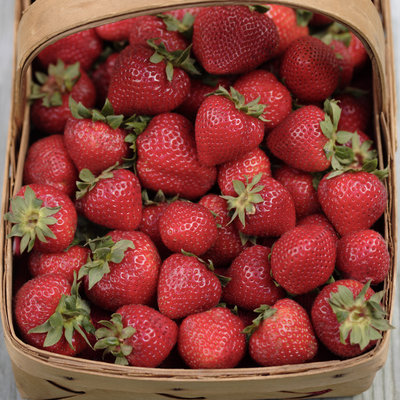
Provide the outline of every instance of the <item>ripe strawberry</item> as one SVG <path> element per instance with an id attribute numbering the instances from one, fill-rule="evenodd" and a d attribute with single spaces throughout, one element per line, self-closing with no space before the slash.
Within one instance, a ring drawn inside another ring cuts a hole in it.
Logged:
<path id="1" fill-rule="evenodd" d="M 194 254 L 200 256 L 212 247 L 217 238 L 218 234 L 216 220 L 210 211 L 202 205 L 184 201 L 175 201 L 168 206 L 159 219 L 159 228 L 162 240 L 166 247 L 175 252 L 179 252 L 183 250 Z"/>
<path id="2" fill-rule="evenodd" d="M 384 280 L 388 273 L 390 265 L 390 257 L 386 243 L 383 237 L 376 231 L 370 229 L 353 232 L 344 236 L 339 240 L 337 248 L 337 268 L 344 278 L 349 279 L 354 279 L 364 284 L 370 281 L 372 285 L 378 284 Z"/>
<path id="3" fill-rule="evenodd" d="M 363 132 L 367 130 L 371 116 L 371 110 L 372 110 L 370 101 L 366 96 L 358 97 L 358 98 L 350 94 L 345 93 L 337 95 L 336 98 L 338 100 L 341 110 L 341 114 L 340 119 L 338 125 L 338 130 L 342 130 L 346 131 L 353 132 L 361 130 Z"/>
<path id="4" fill-rule="evenodd" d="M 71 64 L 78 62 L 85 71 L 89 70 L 96 59 L 100 56 L 102 49 L 102 41 L 97 35 L 94 29 L 88 29 L 75 33 L 63 38 L 48 46 L 38 54 L 38 58 L 41 64 L 46 68 L 51 64 L 55 64 L 59 58 L 66 64 Z"/>
<path id="5" fill-rule="evenodd" d="M 129 35 L 135 22 L 136 22 L 136 18 L 130 18 L 106 24 L 94 28 L 97 35 L 102 39 L 108 41 L 124 41 L 129 39 Z"/>
<path id="6" fill-rule="evenodd" d="M 320 213 L 316 213 L 304 217 L 298 220 L 297 222 L 297 226 L 307 225 L 311 224 L 312 225 L 319 225 L 330 231 L 336 242 L 338 239 L 338 235 L 335 230 L 335 229 L 324 214 Z"/>
<path id="7" fill-rule="evenodd" d="M 354 172 L 348 172 L 330 178 L 327 174 L 320 182 L 318 188 L 318 198 L 323 211 L 340 235 L 342 236 L 352 232 L 365 229 L 369 229 L 379 218 L 383 213 L 386 207 L 387 199 L 387 192 L 385 187 L 378 177 L 372 173 L 364 171 L 358 171 Z"/>
<path id="8" fill-rule="evenodd" d="M 334 21 L 331 18 L 325 15 L 318 13 L 313 13 L 312 19 L 310 21 L 310 25 L 313 26 L 318 26 L 316 27 L 325 26 L 330 24 Z"/>
<path id="9" fill-rule="evenodd" d="M 264 135 L 264 125 L 260 117 L 263 112 L 265 106 L 253 102 L 249 104 L 245 104 L 244 97 L 232 87 L 230 93 L 225 89 L 220 87 L 214 94 L 206 98 L 201 105 L 196 116 L 195 129 L 195 134 L 198 157 L 201 163 L 207 166 L 212 166 L 234 160 L 255 148 L 261 143 Z"/>
<path id="10" fill-rule="evenodd" d="M 275 78 L 273 74 L 264 70 L 255 70 L 240 77 L 234 84 L 234 88 L 244 96 L 246 102 L 248 103 L 259 98 L 260 103 L 267 105 L 262 116 L 266 121 L 264 123 L 266 129 L 271 129 L 278 125 L 281 121 L 291 113 L 292 109 L 292 100 L 291 95 L 287 88 Z"/>
<path id="11" fill-rule="evenodd" d="M 66 122 L 71 116 L 71 112 L 69 106 L 69 98 L 71 97 L 77 101 L 88 107 L 92 107 L 95 103 L 96 95 L 95 87 L 92 81 L 78 63 L 71 65 L 66 65 L 59 59 L 56 64 L 50 64 L 48 68 L 48 75 L 41 73 L 37 73 L 36 78 L 39 84 L 33 84 L 32 91 L 30 98 L 33 102 L 31 108 L 30 113 L 32 124 L 40 131 L 50 135 L 59 133 L 63 133 Z"/>
<path id="12" fill-rule="evenodd" d="M 187 365 L 191 368 L 199 369 L 200 368 L 232 368 L 236 366 L 245 355 L 246 343 L 245 336 L 242 332 L 244 328 L 244 325 L 240 318 L 232 313 L 228 308 L 216 307 L 204 312 L 190 315 L 183 320 L 179 328 L 178 343 L 178 349 L 181 356 Z"/>
<path id="13" fill-rule="evenodd" d="M 343 89 L 350 85 L 353 75 L 354 67 L 352 58 L 347 46 L 342 41 L 333 39 L 330 43 L 327 43 L 334 51 L 338 60 L 340 70 L 339 83 L 338 88 Z"/>
<path id="14" fill-rule="evenodd" d="M 78 274 L 79 270 L 86 262 L 89 255 L 89 251 L 87 248 L 75 245 L 64 251 L 56 253 L 45 253 L 37 251 L 34 251 L 30 254 L 28 267 L 30 272 L 33 277 L 49 273 L 59 273 L 64 275 L 72 285 L 74 278 L 74 273 Z"/>
<path id="15" fill-rule="evenodd" d="M 356 69 L 360 69 L 365 66 L 369 58 L 363 43 L 361 41 L 353 32 L 350 32 L 351 38 L 350 43 L 348 47 L 349 52 L 351 55 L 353 62 L 354 68 Z"/>
<path id="16" fill-rule="evenodd" d="M 331 233 L 325 228 L 319 225 L 305 225 L 298 226 L 283 234 L 274 244 L 271 257 L 271 269 L 272 275 L 275 281 L 291 294 L 303 294 L 312 290 L 325 283 L 333 273 L 335 267 L 336 253 L 336 242 Z"/>
<path id="17" fill-rule="evenodd" d="M 25 185 L 34 183 L 45 184 L 52 186 L 71 197 L 75 192 L 78 173 L 68 153 L 64 143 L 64 137 L 61 135 L 51 135 L 38 140 L 31 145 L 28 150 L 24 165 L 23 180 Z"/>
<path id="18" fill-rule="evenodd" d="M 172 319 L 179 319 L 195 313 L 206 311 L 215 306 L 219 303 L 222 293 L 221 283 L 216 275 L 203 262 L 199 261 L 196 257 L 182 254 L 173 254 L 164 261 L 161 266 L 158 282 L 157 295 L 158 307 L 161 313 Z"/>
<path id="19" fill-rule="evenodd" d="M 277 301 L 272 307 L 265 305 L 255 310 L 260 313 L 258 318 L 254 322 L 255 326 L 245 330 L 254 332 L 250 335 L 249 345 L 249 352 L 251 357 L 259 364 L 263 366 L 274 366 L 303 363 L 310 360 L 316 355 L 318 348 L 318 343 L 314 333 L 312 325 L 305 309 L 293 300 L 286 298 Z"/>
<path id="20" fill-rule="evenodd" d="M 284 297 L 284 292 L 281 288 L 276 286 L 271 277 L 270 272 L 270 265 L 268 258 L 271 251 L 268 247 L 256 245 L 244 250 L 236 257 L 224 275 L 231 278 L 223 290 L 223 300 L 230 304 L 235 305 L 247 310 L 251 311 L 259 307 L 263 304 L 273 305 L 278 300 Z"/>
<path id="21" fill-rule="evenodd" d="M 233 184 L 234 180 L 240 181 L 244 183 L 246 182 L 246 176 L 250 180 L 260 173 L 264 176 L 271 176 L 271 170 L 270 161 L 264 151 L 257 147 L 256 148 L 245 154 L 238 159 L 221 164 L 218 168 L 218 184 L 222 194 L 224 195 L 233 196 L 236 194 Z"/>
<path id="22" fill-rule="evenodd" d="M 216 6 L 203 9 L 196 17 L 193 28 L 193 49 L 197 59 L 208 73 L 218 75 L 243 73 L 252 70 L 271 58 L 273 53 L 279 42 L 279 38 L 275 23 L 265 14 L 266 8 L 258 11 L 245 6 Z"/>
<path id="23" fill-rule="evenodd" d="M 90 310 L 88 304 L 79 297 L 77 285 L 72 286 L 63 274 L 54 273 L 38 276 L 28 281 L 19 289 L 14 298 L 14 315 L 16 323 L 23 338 L 26 342 L 38 348 L 65 355 L 73 356 L 78 354 L 87 347 L 87 340 L 82 328 L 90 332 L 92 328 L 90 321 Z"/>
<path id="24" fill-rule="evenodd" d="M 283 56 L 280 73 L 282 78 L 290 91 L 300 100 L 306 102 L 320 102 L 331 96 L 338 85 L 340 72 L 339 63 L 333 50 L 319 39 L 311 36 L 305 36 L 294 41 L 288 48 Z"/>
<path id="25" fill-rule="evenodd" d="M 59 252 L 67 248 L 71 243 L 74 237 L 77 225 L 77 214 L 75 210 L 74 205 L 68 196 L 64 193 L 48 185 L 42 184 L 32 184 L 23 186 L 11 200 L 10 212 L 5 215 L 4 218 L 14 224 L 10 236 L 21 237 L 20 250 L 21 254 L 26 248 L 29 252 L 34 247 L 37 251 L 48 252 Z"/>
<path id="26" fill-rule="evenodd" d="M 312 321 L 316 334 L 322 343 L 333 353 L 342 358 L 354 357 L 361 354 L 372 347 L 381 336 L 380 332 L 392 328 L 385 318 L 385 313 L 380 305 L 384 292 L 375 293 L 369 286 L 354 280 L 340 280 L 325 286 L 314 301 L 312 309 Z"/>
<path id="27" fill-rule="evenodd" d="M 197 158 L 192 124 L 185 117 L 175 113 L 164 113 L 154 117 L 145 130 L 138 138 L 136 143 L 138 156 L 136 168 L 142 186 L 156 191 L 161 189 L 165 195 L 179 195 L 185 198 L 194 199 L 204 195 L 214 185 L 216 178 L 216 168 L 201 165 Z"/>
<path id="28" fill-rule="evenodd" d="M 84 275 L 85 291 L 88 298 L 96 305 L 107 310 L 114 311 L 119 307 L 129 304 L 150 304 L 153 300 L 156 292 L 158 275 L 161 261 L 156 248 L 148 236 L 142 232 L 134 231 L 110 231 L 107 237 L 91 241 L 92 258 L 78 276 Z"/>
<path id="29" fill-rule="evenodd" d="M 175 322 L 171 320 L 154 309 L 144 305 L 135 305 L 131 304 L 122 306 L 112 316 L 111 321 L 99 321 L 105 326 L 96 330 L 96 336 L 98 339 L 94 349 L 105 349 L 104 354 L 110 354 L 115 357 L 115 364 L 153 368 L 159 366 L 167 357 L 176 343 L 178 334 L 178 328 Z"/>

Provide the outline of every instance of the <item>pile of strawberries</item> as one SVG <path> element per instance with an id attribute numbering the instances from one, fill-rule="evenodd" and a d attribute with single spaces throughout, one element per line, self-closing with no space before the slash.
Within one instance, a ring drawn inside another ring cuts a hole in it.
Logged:
<path id="1" fill-rule="evenodd" d="M 12 200 L 6 217 L 12 225 L 15 258 L 14 281 L 14 317 L 21 338 L 35 347 L 62 354 L 146 367 L 232 368 L 236 366 L 268 366 L 356 356 L 373 347 L 390 326 L 381 304 L 384 293 L 381 289 L 390 268 L 390 256 L 380 226 L 387 202 L 387 191 L 382 181 L 389 172 L 377 169 L 377 153 L 371 138 L 371 66 L 363 45 L 351 31 L 323 16 L 281 6 L 242 6 L 234 5 L 175 10 L 162 14 L 141 16 L 83 31 L 57 41 L 40 53 L 34 63 L 35 77 L 30 100 L 32 134 L 24 169 L 24 185 Z"/>

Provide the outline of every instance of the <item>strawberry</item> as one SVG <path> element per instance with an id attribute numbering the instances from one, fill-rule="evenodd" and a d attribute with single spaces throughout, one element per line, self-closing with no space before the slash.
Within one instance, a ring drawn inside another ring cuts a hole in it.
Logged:
<path id="1" fill-rule="evenodd" d="M 271 277 L 270 272 L 270 265 L 268 258 L 271 251 L 268 247 L 256 245 L 243 250 L 234 260 L 224 275 L 231 278 L 223 290 L 223 300 L 230 304 L 235 305 L 247 310 L 253 310 L 259 307 L 263 304 L 273 305 L 278 300 L 284 297 L 284 292 L 281 288 L 276 286 Z"/>
<path id="2" fill-rule="evenodd" d="M 202 262 L 195 257 L 189 255 L 179 254 L 173 254 L 162 263 L 158 281 L 157 295 L 158 307 L 161 313 L 172 319 L 176 319 L 183 318 L 192 314 L 205 311 L 215 306 L 219 303 L 222 293 L 221 283 L 216 275 Z"/>
<path id="3" fill-rule="evenodd" d="M 66 122 L 71 116 L 71 112 L 69 106 L 69 98 L 72 98 L 88 107 L 92 107 L 95 103 L 96 95 L 95 87 L 92 81 L 78 63 L 70 65 L 66 65 L 59 59 L 56 64 L 50 64 L 48 68 L 48 75 L 37 72 L 35 76 L 38 83 L 32 84 L 32 92 L 30 98 L 33 101 L 30 112 L 32 124 L 40 131 L 44 133 L 51 134 L 63 133 Z"/>
<path id="4" fill-rule="evenodd" d="M 268 8 L 262 7 L 233 6 L 218 6 L 206 8 L 197 15 L 193 28 L 193 49 L 197 59 L 208 73 L 220 75 L 225 74 L 238 74 L 252 70 L 271 58 L 273 53 L 279 42 L 279 37 L 275 24 L 265 13 Z"/>
<path id="5" fill-rule="evenodd" d="M 362 131 L 366 131 L 368 127 L 371 116 L 372 107 L 371 106 L 370 101 L 366 96 L 356 97 L 351 94 L 344 93 L 339 95 L 335 97 L 338 101 L 341 109 L 341 114 L 340 119 L 338 125 L 338 129 L 353 132 L 361 130 Z"/>
<path id="6" fill-rule="evenodd" d="M 90 301 L 98 306 L 107 310 L 114 311 L 119 307 L 128 304 L 151 304 L 156 293 L 158 275 L 161 262 L 156 248 L 148 236 L 142 232 L 134 231 L 112 231 L 104 238 L 93 239 L 89 243 L 91 248 L 92 256 L 80 272 L 79 279 L 84 275 L 85 292 Z"/>
<path id="7" fill-rule="evenodd" d="M 102 49 L 102 41 L 97 35 L 94 29 L 88 29 L 75 33 L 63 38 L 48 46 L 39 53 L 37 57 L 42 65 L 46 68 L 51 64 L 55 64 L 58 59 L 60 59 L 67 64 L 71 64 L 78 62 L 85 71 L 89 70 L 96 59 L 100 56 Z"/>
<path id="8" fill-rule="evenodd" d="M 25 283 L 17 292 L 14 299 L 14 315 L 16 323 L 23 338 L 26 342 L 38 348 L 65 355 L 73 356 L 78 354 L 87 347 L 87 339 L 83 329 L 90 332 L 93 328 L 90 321 L 90 310 L 88 304 L 79 297 L 77 284 L 72 286 L 63 274 L 55 273 L 49 273 L 34 278 Z"/>
<path id="9" fill-rule="evenodd" d="M 292 112 L 292 100 L 291 95 L 287 88 L 275 78 L 273 74 L 264 70 L 254 70 L 240 77 L 234 84 L 234 88 L 243 95 L 247 103 L 259 98 L 260 103 L 268 105 L 267 106 L 262 116 L 265 120 L 264 124 L 266 129 L 271 129 L 278 125 L 284 118 Z"/>
<path id="10" fill-rule="evenodd" d="M 171 320 L 154 309 L 144 305 L 137 305 L 131 304 L 120 307 L 112 316 L 111 320 L 100 321 L 104 326 L 96 330 L 96 336 L 98 340 L 95 346 L 97 350 L 105 349 L 104 354 L 110 354 L 115 357 L 115 364 L 154 368 L 161 364 L 167 357 L 176 343 L 178 334 L 178 328 L 175 322 Z"/>
<path id="11" fill-rule="evenodd" d="M 204 312 L 190 315 L 183 320 L 179 328 L 178 343 L 178 349 L 181 356 L 187 365 L 191 368 L 197 369 L 202 368 L 208 369 L 213 368 L 232 368 L 236 366 L 245 355 L 246 343 L 245 336 L 242 332 L 244 325 L 240 318 L 232 313 L 228 308 L 216 307 Z"/>
<path id="12" fill-rule="evenodd" d="M 358 356 L 369 349 L 382 337 L 380 331 L 390 330 L 391 326 L 385 318 L 385 313 L 382 308 L 381 303 L 384 292 L 375 293 L 369 286 L 352 279 L 339 280 L 324 287 L 315 300 L 312 309 L 312 321 L 316 334 L 322 343 L 333 353 L 342 358 L 346 358 Z"/>
<path id="13" fill-rule="evenodd" d="M 207 166 L 212 166 L 234 160 L 255 148 L 261 143 L 264 135 L 264 127 L 263 122 L 260 118 L 264 110 L 265 106 L 254 101 L 250 103 L 246 104 L 243 96 L 232 87 L 229 93 L 226 89 L 221 87 L 212 95 L 206 98 L 201 105 L 196 116 L 195 129 L 195 137 L 199 162 Z"/>
<path id="14" fill-rule="evenodd" d="M 233 181 L 236 180 L 246 183 L 246 177 L 250 180 L 260 173 L 264 176 L 271 176 L 271 170 L 270 161 L 264 151 L 257 147 L 256 148 L 245 154 L 238 159 L 221 164 L 218 168 L 218 184 L 223 195 L 234 196 L 236 193 L 233 185 Z"/>
<path id="15" fill-rule="evenodd" d="M 58 134 L 48 136 L 38 140 L 29 147 L 26 157 L 24 166 L 23 179 L 25 185 L 34 183 L 51 185 L 71 197 L 74 193 L 76 188 L 76 182 L 78 175 L 77 171 L 66 149 L 63 136 Z"/>
<path id="16" fill-rule="evenodd" d="M 353 32 L 350 32 L 351 38 L 350 43 L 348 47 L 349 52 L 351 56 L 353 63 L 355 69 L 360 69 L 365 66 L 369 58 L 363 43 L 361 41 Z"/>
<path id="17" fill-rule="evenodd" d="M 331 233 L 325 228 L 319 225 L 313 225 L 309 224 L 296 227 L 282 235 L 274 244 L 271 256 L 271 270 L 274 280 L 287 291 L 292 294 L 303 294 L 312 290 L 325 283 L 333 273 L 335 267 L 336 253 L 336 242 Z"/>
<path id="18" fill-rule="evenodd" d="M 340 72 L 339 63 L 333 50 L 319 39 L 311 36 L 306 36 L 298 39 L 291 43 L 283 56 L 280 72 L 282 78 L 290 91 L 300 100 L 306 102 L 320 102 L 331 96 L 338 85 Z"/>
<path id="19" fill-rule="evenodd" d="M 326 42 L 334 51 L 338 60 L 340 70 L 339 83 L 338 88 L 343 89 L 350 85 L 353 75 L 354 67 L 352 58 L 347 46 L 342 41 L 333 39 L 329 42 Z"/>
<path id="20" fill-rule="evenodd" d="M 216 220 L 210 211 L 205 207 L 199 204 L 183 201 L 174 201 L 168 206 L 159 219 L 159 229 L 161 236 L 163 242 L 167 248 L 174 252 L 179 252 L 183 250 L 197 255 L 201 255 L 211 248 L 217 238 L 218 234 Z"/>
<path id="21" fill-rule="evenodd" d="M 338 240 L 338 236 L 336 231 L 332 224 L 329 221 L 325 215 L 321 213 L 316 213 L 304 217 L 299 219 L 297 222 L 297 226 L 307 225 L 311 224 L 312 225 L 319 225 L 327 229 L 331 233 L 335 240 L 336 241 Z"/>
<path id="22" fill-rule="evenodd" d="M 325 26 L 330 24 L 334 21 L 331 18 L 323 14 L 317 13 L 313 13 L 312 19 L 310 21 L 310 25 L 313 26 L 319 27 L 321 26 Z"/>
<path id="23" fill-rule="evenodd" d="M 129 39 L 129 35 L 133 27 L 136 22 L 136 18 L 127 18 L 127 19 L 105 24 L 94 28 L 97 35 L 102 39 L 108 41 L 124 41 Z"/>
<path id="24" fill-rule="evenodd" d="M 30 255 L 28 265 L 30 273 L 33 277 L 49 273 L 59 273 L 64 275 L 72 285 L 74 278 L 74 272 L 77 274 L 82 266 L 86 263 L 89 255 L 89 249 L 76 245 L 74 245 L 64 251 L 56 253 L 45 253 L 34 250 Z"/>
<path id="25" fill-rule="evenodd" d="M 349 279 L 354 279 L 364 284 L 370 281 L 372 285 L 378 284 L 384 280 L 388 273 L 390 265 L 390 255 L 388 251 L 387 245 L 383 237 L 378 232 L 368 229 L 350 233 L 342 237 L 339 241 L 337 247 L 337 268 L 344 278 Z"/>
<path id="26" fill-rule="evenodd" d="M 181 21 L 183 20 L 186 14 L 190 14 L 192 17 L 196 17 L 204 8 L 205 7 L 190 7 L 186 8 L 182 8 L 171 10 L 166 11 L 164 14 L 171 15 Z"/>
<path id="27" fill-rule="evenodd" d="M 378 177 L 372 173 L 364 171 L 358 171 L 352 172 L 350 171 L 337 176 L 329 177 L 329 174 L 325 175 L 318 185 L 318 199 L 323 211 L 340 235 L 342 236 L 358 230 L 369 229 L 379 218 L 383 213 L 386 207 L 387 201 L 387 192 L 385 187 Z"/>
<path id="28" fill-rule="evenodd" d="M 75 210 L 74 205 L 68 196 L 64 193 L 48 185 L 42 184 L 32 184 L 23 186 L 11 200 L 10 212 L 5 214 L 4 218 L 14 224 L 10 236 L 21 237 L 20 250 L 21 254 L 26 248 L 29 252 L 34 247 L 37 251 L 48 252 L 60 252 L 70 245 L 74 237 L 77 225 L 77 214 Z"/>
<path id="29" fill-rule="evenodd" d="M 145 130 L 136 140 L 138 158 L 136 168 L 142 186 L 149 189 L 161 190 L 167 195 L 178 195 L 190 199 L 194 199 L 203 195 L 214 185 L 216 178 L 216 168 L 201 165 L 197 157 L 192 124 L 185 117 L 175 113 L 164 113 L 154 117 Z"/>
<path id="30" fill-rule="evenodd" d="M 318 343 L 314 333 L 312 325 L 305 309 L 292 299 L 286 298 L 277 301 L 272 307 L 265 305 L 255 310 L 261 314 L 254 321 L 254 326 L 246 328 L 246 332 L 252 332 L 249 341 L 249 352 L 251 357 L 259 364 L 263 366 L 274 366 L 303 363 L 310 360 L 316 355 L 318 348 Z"/>

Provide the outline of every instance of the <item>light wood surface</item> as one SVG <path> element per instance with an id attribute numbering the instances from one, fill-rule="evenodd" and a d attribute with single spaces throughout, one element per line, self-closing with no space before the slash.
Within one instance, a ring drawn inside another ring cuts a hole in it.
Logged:
<path id="1" fill-rule="evenodd" d="M 0 25 L 0 49 L 1 53 L 0 70 L 0 102 L 2 114 L 0 121 L 0 168 L 3 169 L 6 144 L 6 137 L 9 117 L 11 86 L 12 62 L 14 6 L 14 2 L 10 0 L 0 0 L 1 11 L 0 16 L 1 20 Z M 398 327 L 391 335 L 391 341 L 388 358 L 384 368 L 378 372 L 371 388 L 361 395 L 347 398 L 348 399 L 361 400 L 377 399 L 393 400 L 400 399 L 400 361 L 398 356 L 400 353 L 400 320 L 399 313 L 400 305 L 398 289 L 393 316 L 393 324 Z M 16 390 L 8 356 L 2 336 L 0 339 L 0 400 L 17 400 L 22 399 Z M 396 67 L 400 69 L 400 2 L 397 0 L 392 0 L 392 15 L 395 51 L 395 59 Z M 396 154 L 397 176 L 399 176 L 400 155 L 398 150 Z M 397 83 L 397 93 L 399 93 L 399 83 Z M 4 174 L 0 170 L 0 180 Z M 400 131 L 400 125 L 397 130 Z"/>

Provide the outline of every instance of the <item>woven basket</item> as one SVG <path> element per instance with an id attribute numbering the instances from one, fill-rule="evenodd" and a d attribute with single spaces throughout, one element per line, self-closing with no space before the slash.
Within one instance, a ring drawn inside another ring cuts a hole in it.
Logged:
<path id="1" fill-rule="evenodd" d="M 3 221 L 1 231 L 1 313 L 6 344 L 11 359 L 17 386 L 23 398 L 36 400 L 53 399 L 95 400 L 164 399 L 224 399 L 235 400 L 351 396 L 362 392 L 369 388 L 377 371 L 384 365 L 388 352 L 390 332 L 385 333 L 375 348 L 362 356 L 342 361 L 336 360 L 278 367 L 239 368 L 222 370 L 198 370 L 127 367 L 63 356 L 39 350 L 22 342 L 15 332 L 12 314 L 12 288 L 13 274 L 12 243 L 7 237 L 11 227 Z M 112 0 L 72 0 L 64 1 L 38 0 L 31 5 L 27 0 L 16 0 L 16 30 L 15 73 L 13 84 L 13 99 L 7 149 L 2 204 L 2 213 L 8 208 L 9 198 L 21 187 L 23 166 L 29 140 L 29 106 L 26 100 L 30 85 L 30 64 L 41 49 L 60 38 L 80 30 L 129 17 L 197 5 L 231 4 L 235 1 L 179 0 Z M 374 74 L 374 94 L 375 139 L 381 167 L 388 167 L 391 173 L 385 183 L 389 194 L 388 206 L 383 219 L 382 230 L 389 247 L 392 268 L 384 284 L 386 292 L 384 303 L 391 318 L 396 272 L 396 214 L 394 153 L 396 148 L 394 75 L 389 0 L 278 0 L 270 2 L 325 13 L 353 29 L 363 42 L 371 58 Z M 258 2 L 242 0 L 241 4 Z"/>

